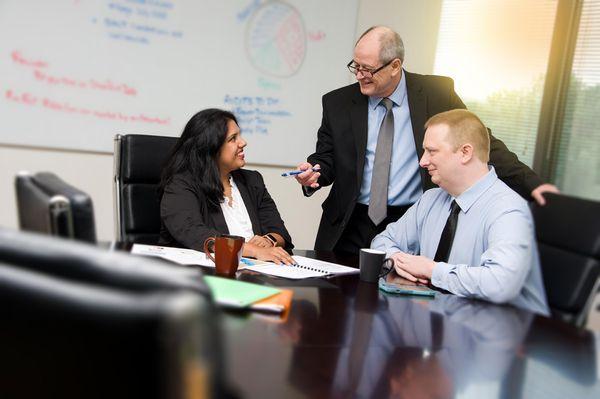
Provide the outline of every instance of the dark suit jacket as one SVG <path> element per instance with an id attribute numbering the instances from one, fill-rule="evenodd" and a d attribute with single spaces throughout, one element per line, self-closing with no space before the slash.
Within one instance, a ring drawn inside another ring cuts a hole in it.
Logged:
<path id="1" fill-rule="evenodd" d="M 220 207 L 210 207 L 203 193 L 196 188 L 190 174 L 183 174 L 174 176 L 169 184 L 165 187 L 160 206 L 161 218 L 160 245 L 184 247 L 202 251 L 204 242 L 208 237 L 220 234 L 228 234 L 229 230 Z M 259 172 L 241 169 L 232 172 L 232 176 L 240 192 L 249 215 L 255 235 L 263 235 L 269 233 L 279 233 L 286 241 L 285 249 L 293 248 L 291 238 L 282 220 L 275 204 L 265 187 L 263 179 Z"/>
<path id="2" fill-rule="evenodd" d="M 333 91 L 324 95 L 322 101 L 323 113 L 322 124 L 318 132 L 316 152 L 308 157 L 308 163 L 321 165 L 321 175 L 318 182 L 321 186 L 333 185 L 329 195 L 322 205 L 323 213 L 314 249 L 332 250 L 339 239 L 352 213 L 359 194 L 364 166 L 367 140 L 368 97 L 361 93 L 357 83 Z M 453 79 L 441 76 L 413 74 L 405 71 L 409 109 L 416 148 L 402 149 L 408 151 L 415 151 L 420 159 L 423 153 L 424 124 L 431 116 L 449 110 L 466 107 L 454 90 Z M 504 144 L 490 134 L 491 143 L 490 154 L 490 163 L 494 166 L 499 177 L 516 192 L 528 199 L 532 190 L 543 183 L 538 176 L 529 168 L 518 160 L 517 156 L 508 150 Z M 421 169 L 420 175 L 424 191 L 434 186 L 426 169 Z M 304 188 L 305 195 L 310 195 L 314 190 Z"/>

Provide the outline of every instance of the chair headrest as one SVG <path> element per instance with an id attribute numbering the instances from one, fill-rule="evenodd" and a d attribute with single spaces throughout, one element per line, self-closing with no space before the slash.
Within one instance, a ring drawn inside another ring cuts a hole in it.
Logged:
<path id="1" fill-rule="evenodd" d="M 72 202 L 74 201 L 89 202 L 90 200 L 88 195 L 82 191 L 74 187 L 63 180 L 53 173 L 49 172 L 40 172 L 32 176 L 33 183 L 47 194 L 50 196 L 57 195 L 63 195 L 68 198 Z"/>
<path id="2" fill-rule="evenodd" d="M 93 203 L 91 197 L 84 192 L 72 186 L 51 172 L 40 172 L 33 175 L 26 172 L 21 172 L 16 176 L 15 185 L 20 226 L 24 230 L 50 233 L 92 243 L 96 243 L 96 236 Z M 69 214 L 72 219 L 72 228 L 65 228 L 63 224 L 55 228 L 50 221 L 52 217 L 59 217 L 54 214 L 50 217 L 48 213 L 52 203 L 58 198 L 66 203 L 65 207 L 60 209 L 62 213 Z"/>
<path id="3" fill-rule="evenodd" d="M 169 155 L 177 140 L 177 137 L 172 137 L 145 135 L 125 135 L 121 137 L 120 169 L 121 179 L 125 184 L 133 182 L 148 183 L 159 183 L 163 167 Z"/>
<path id="4" fill-rule="evenodd" d="M 538 241 L 549 245 L 596 258 L 600 258 L 600 202 L 592 201 L 565 195 L 551 194 L 544 194 L 547 204 L 543 206 L 532 204 L 532 212 L 535 222 Z"/>
<path id="5" fill-rule="evenodd" d="M 0 228 L 0 261 L 15 265 L 23 269 L 31 270 L 76 281 L 139 292 L 158 290 L 186 290 L 209 296 L 209 291 L 203 280 L 203 273 L 199 270 L 176 265 L 170 265 L 151 258 L 135 256 L 126 253 L 110 252 L 91 245 L 32 233 L 26 233 L 8 229 Z"/>

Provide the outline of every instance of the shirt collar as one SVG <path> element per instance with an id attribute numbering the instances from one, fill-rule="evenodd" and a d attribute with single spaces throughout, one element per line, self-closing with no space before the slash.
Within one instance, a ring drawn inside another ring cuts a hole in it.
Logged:
<path id="1" fill-rule="evenodd" d="M 388 98 L 390 98 L 396 106 L 401 106 L 406 97 L 407 90 L 406 85 L 405 75 L 403 70 L 401 70 L 401 79 L 394 91 Z M 382 97 L 369 97 L 369 106 L 373 111 L 378 106 L 382 99 Z"/>
<path id="2" fill-rule="evenodd" d="M 462 211 L 466 213 L 472 205 L 476 202 L 478 198 L 492 186 L 498 179 L 498 177 L 493 166 L 488 166 L 489 171 L 474 184 L 456 198 L 455 199 Z"/>

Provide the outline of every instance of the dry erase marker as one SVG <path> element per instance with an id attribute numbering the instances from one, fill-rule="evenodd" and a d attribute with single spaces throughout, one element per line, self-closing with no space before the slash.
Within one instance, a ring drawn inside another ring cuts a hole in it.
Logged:
<path id="1" fill-rule="evenodd" d="M 288 177 L 298 175 L 304 172 L 306 172 L 302 170 L 296 170 L 287 172 L 281 174 L 282 177 Z M 314 172 L 320 171 L 320 168 L 317 168 L 313 167 L 312 170 Z"/>

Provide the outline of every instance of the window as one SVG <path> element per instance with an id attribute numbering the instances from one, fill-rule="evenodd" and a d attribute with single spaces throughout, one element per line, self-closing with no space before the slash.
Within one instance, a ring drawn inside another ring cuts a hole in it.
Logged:
<path id="1" fill-rule="evenodd" d="M 559 130 L 559 141 L 555 148 L 555 168 L 552 180 L 565 193 L 595 200 L 600 199 L 600 0 L 585 0 L 582 6 L 577 37 L 568 87 L 564 96 L 564 112 Z"/>
<path id="2" fill-rule="evenodd" d="M 515 152 L 521 161 L 531 166 L 533 161 L 540 110 L 558 0 L 443 0 L 434 69 L 434 73 L 451 77 L 455 80 L 455 89 L 470 110 L 477 114 L 497 138 L 501 139 L 511 151 Z"/>

